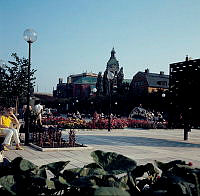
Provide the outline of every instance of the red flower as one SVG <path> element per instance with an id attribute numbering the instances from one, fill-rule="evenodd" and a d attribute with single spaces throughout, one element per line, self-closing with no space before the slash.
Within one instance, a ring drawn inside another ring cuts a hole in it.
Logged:
<path id="1" fill-rule="evenodd" d="M 188 166 L 192 166 L 193 164 L 194 163 L 190 162 L 189 161 Z"/>

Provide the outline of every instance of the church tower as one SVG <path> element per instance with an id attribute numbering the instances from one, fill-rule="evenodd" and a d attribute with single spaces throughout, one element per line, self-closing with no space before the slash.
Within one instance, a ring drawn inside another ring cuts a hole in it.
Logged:
<path id="1" fill-rule="evenodd" d="M 106 70 L 112 71 L 111 72 L 115 75 L 118 73 L 119 69 L 119 63 L 116 58 L 115 55 L 116 51 L 115 53 L 114 46 L 111 52 L 111 56 L 108 62 L 107 61 L 107 65 Z"/>

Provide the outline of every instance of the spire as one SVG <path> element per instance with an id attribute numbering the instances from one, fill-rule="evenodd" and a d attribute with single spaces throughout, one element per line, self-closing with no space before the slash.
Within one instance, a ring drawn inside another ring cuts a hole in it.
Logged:
<path id="1" fill-rule="evenodd" d="M 114 46 L 111 52 L 111 57 L 115 57 L 115 53 L 116 53 L 114 49 Z"/>

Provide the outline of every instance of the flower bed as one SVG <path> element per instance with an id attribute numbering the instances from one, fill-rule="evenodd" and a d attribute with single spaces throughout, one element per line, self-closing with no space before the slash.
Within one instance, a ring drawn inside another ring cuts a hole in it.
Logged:
<path id="1" fill-rule="evenodd" d="M 81 128 L 79 129 L 87 128 L 87 124 L 85 120 L 83 120 L 76 118 L 77 119 L 73 118 L 69 118 L 59 117 L 53 118 L 55 117 L 51 117 L 49 118 L 44 118 L 42 121 L 43 125 L 56 125 L 60 127 L 61 128 L 68 129 L 73 128 L 71 129 L 76 128 L 74 129 Z"/>
<path id="2" fill-rule="evenodd" d="M 142 120 L 131 119 L 127 119 L 128 123 L 128 127 L 131 128 L 141 128 L 148 129 L 163 128 L 167 128 L 167 122 L 158 122 L 154 121 Z"/>
<path id="3" fill-rule="evenodd" d="M 53 117 L 52 117 L 48 118 L 44 118 L 42 121 L 44 126 L 45 125 L 55 125 L 61 128 L 66 129 L 108 129 L 108 119 L 102 118 L 95 120 L 91 120 L 87 122 L 84 120 L 76 118 Z M 111 118 L 111 129 L 122 129 L 127 127 L 132 128 L 142 128 L 146 129 L 163 128 L 167 128 L 167 122 L 160 122 L 144 120 L 133 119 L 127 118 L 129 119 Z"/>
<path id="4" fill-rule="evenodd" d="M 88 128 L 99 129 L 108 129 L 108 119 L 100 118 L 102 119 L 99 119 L 95 121 L 89 121 L 87 124 Z M 127 127 L 128 125 L 128 123 L 126 119 L 121 119 L 113 118 L 115 119 L 111 119 L 111 129 L 122 129 Z"/>

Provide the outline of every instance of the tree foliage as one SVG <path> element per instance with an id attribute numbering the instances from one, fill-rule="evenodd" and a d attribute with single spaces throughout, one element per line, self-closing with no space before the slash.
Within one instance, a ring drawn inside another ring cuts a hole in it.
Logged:
<path id="1" fill-rule="evenodd" d="M 103 92 L 103 81 L 102 74 L 100 71 L 98 74 L 96 86 L 97 90 L 97 95 L 101 95 Z"/>
<path id="2" fill-rule="evenodd" d="M 9 65 L 8 65 L 3 69 L 1 69 L 1 75 L 0 80 L 1 88 L 0 95 L 1 99 L 1 103 L 8 105 L 12 105 L 13 103 L 12 102 L 17 98 L 20 102 L 24 102 L 25 99 L 27 95 L 28 85 L 28 59 L 24 58 L 19 58 L 17 54 L 16 53 L 12 53 L 11 57 L 15 60 L 13 61 L 8 61 Z M 35 69 L 31 69 L 30 74 L 30 85 L 31 93 L 33 92 L 34 82 L 35 79 L 34 74 L 36 71 Z"/>

